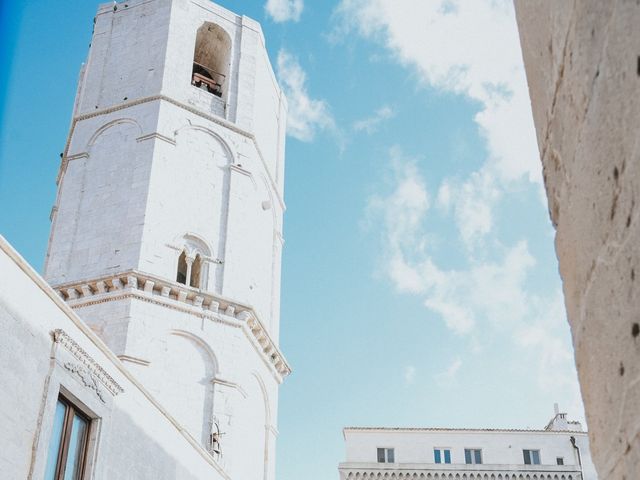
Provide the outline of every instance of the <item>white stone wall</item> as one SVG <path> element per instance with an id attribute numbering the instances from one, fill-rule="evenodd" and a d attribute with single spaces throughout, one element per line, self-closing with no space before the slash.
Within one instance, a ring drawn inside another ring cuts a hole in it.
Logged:
<path id="1" fill-rule="evenodd" d="M 43 476 L 51 434 L 52 421 L 58 395 L 62 392 L 92 418 L 89 447 L 88 468 L 90 479 L 105 480 L 132 478 L 154 480 L 206 480 L 231 478 L 219 462 L 212 456 L 164 410 L 106 347 L 4 240 L 0 237 L 0 328 L 3 340 L 0 356 L 3 387 L 0 391 L 0 445 L 0 470 L 3 479 L 37 479 Z M 244 459 L 256 469 L 262 467 L 262 458 L 248 457 Z"/>
<path id="2" fill-rule="evenodd" d="M 220 462 L 234 478 L 259 478 L 245 470 L 253 465 L 247 458 L 261 459 L 267 454 L 270 462 L 262 467 L 274 468 L 273 445 L 268 442 L 275 439 L 277 412 L 277 393 L 279 380 L 265 362 L 263 357 L 247 339 L 245 333 L 240 326 L 233 326 L 220 314 L 217 319 L 204 319 L 197 315 L 140 299 L 124 299 L 77 306 L 76 311 L 91 328 L 101 333 L 108 347 L 125 344 L 124 350 L 114 350 L 132 373 L 154 396 L 201 444 L 205 445 L 214 420 L 225 434 L 222 438 L 223 457 Z M 123 310 L 127 310 L 126 329 L 111 330 L 113 314 Z"/>
<path id="3" fill-rule="evenodd" d="M 345 446 L 345 461 L 341 466 L 342 478 L 347 478 L 349 472 L 391 469 L 401 471 L 407 470 L 424 472 L 441 470 L 445 473 L 467 473 L 485 470 L 489 473 L 523 472 L 552 474 L 569 475 L 572 471 L 576 480 L 575 473 L 579 471 L 577 454 L 570 441 L 571 436 L 575 437 L 581 452 L 584 480 L 597 480 L 589 453 L 587 432 L 556 431 L 460 430 L 434 429 L 370 429 L 344 428 Z M 395 465 L 377 464 L 377 448 L 395 448 Z M 481 449 L 483 465 L 465 465 L 464 448 Z M 451 465 L 435 464 L 433 448 L 447 448 L 451 450 Z M 524 465 L 523 449 L 540 450 L 541 465 Z M 556 457 L 563 457 L 565 467 L 556 466 Z"/>
<path id="4" fill-rule="evenodd" d="M 640 250 L 637 199 L 640 175 L 638 148 L 638 129 L 640 125 L 639 64 L 640 38 L 637 26 L 640 19 L 640 7 L 637 2 L 587 0 L 583 1 L 517 0 L 515 4 L 551 218 L 556 230 L 556 246 L 568 317 L 571 327 L 577 367 L 591 440 L 591 449 L 601 479 L 632 479 L 640 476 L 640 323 L 638 316 L 640 297 L 637 281 Z"/>
<path id="5" fill-rule="evenodd" d="M 179 251 L 173 249 L 187 232 L 203 238 L 220 264 L 210 264 L 208 288 L 254 306 L 276 340 L 278 336 L 280 261 L 282 243 L 284 132 L 286 106 L 270 66 L 259 25 L 246 17 L 240 17 L 209 2 L 196 3 L 177 0 L 170 4 L 162 0 L 121 4 L 117 9 L 101 7 L 96 22 L 94 38 L 79 93 L 79 104 L 60 176 L 59 197 L 54 208 L 51 243 L 46 264 L 46 276 L 54 285 L 133 268 L 174 279 Z M 196 31 L 205 21 L 218 22 L 232 37 L 231 83 L 225 118 L 207 105 L 221 100 L 189 84 Z M 152 71 L 151 78 L 163 77 L 162 83 L 143 81 L 139 70 L 144 63 Z M 153 35 L 139 36 L 145 29 L 153 29 Z M 209 96 L 206 106 L 196 99 Z M 156 52 L 165 52 L 157 59 Z"/>

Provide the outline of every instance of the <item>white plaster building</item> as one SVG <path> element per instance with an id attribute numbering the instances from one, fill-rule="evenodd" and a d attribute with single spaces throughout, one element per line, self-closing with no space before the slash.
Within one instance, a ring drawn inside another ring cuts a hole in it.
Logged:
<path id="1" fill-rule="evenodd" d="M 421 480 L 597 480 L 591 459 L 587 432 L 583 431 L 579 422 L 568 421 L 566 413 L 559 413 L 556 406 L 556 414 L 543 430 L 489 429 L 404 428 L 348 427 L 343 430 L 346 450 L 346 460 L 339 465 L 340 480 L 388 479 Z"/>
<path id="2" fill-rule="evenodd" d="M 5 373 L 0 398 L 3 448 L 0 452 L 2 478 L 66 479 L 64 469 L 80 469 L 73 479 L 160 478 L 274 480 L 278 386 L 291 371 L 278 346 L 286 101 L 273 75 L 259 23 L 205 0 L 131 0 L 99 6 L 89 54 L 80 75 L 69 136 L 62 158 L 44 276 L 53 291 L 4 241 L 0 241 L 0 331 L 9 341 L 0 354 Z"/>

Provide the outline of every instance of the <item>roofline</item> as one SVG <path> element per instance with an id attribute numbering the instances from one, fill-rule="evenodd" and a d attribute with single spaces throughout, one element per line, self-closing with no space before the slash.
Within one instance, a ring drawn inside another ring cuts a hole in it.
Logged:
<path id="1" fill-rule="evenodd" d="M 559 434 L 588 435 L 588 431 L 564 430 L 525 429 L 484 428 L 460 428 L 438 427 L 362 427 L 351 426 L 343 428 L 343 435 L 346 439 L 347 432 L 363 432 L 367 431 L 390 432 L 411 432 L 415 433 L 422 432 L 439 432 L 494 433 L 534 433 Z"/>

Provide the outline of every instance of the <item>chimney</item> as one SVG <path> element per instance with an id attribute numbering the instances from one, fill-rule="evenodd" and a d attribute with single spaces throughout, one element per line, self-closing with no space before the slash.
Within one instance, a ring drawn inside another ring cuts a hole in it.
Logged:
<path id="1" fill-rule="evenodd" d="M 554 403 L 554 412 L 556 417 L 560 412 L 559 411 L 559 407 L 558 403 Z"/>

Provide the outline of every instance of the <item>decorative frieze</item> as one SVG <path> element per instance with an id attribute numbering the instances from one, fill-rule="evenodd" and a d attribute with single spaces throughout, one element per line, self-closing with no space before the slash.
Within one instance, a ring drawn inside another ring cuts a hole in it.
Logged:
<path id="1" fill-rule="evenodd" d="M 428 469 L 410 468 L 404 469 L 400 468 L 390 469 L 351 469 L 347 471 L 341 470 L 341 480 L 581 480 L 581 475 L 579 471 L 568 472 L 564 471 L 546 472 L 533 471 L 521 472 L 506 472 L 504 468 L 499 468 L 474 471 L 467 469 L 457 471 L 434 469 Z"/>
<path id="2" fill-rule="evenodd" d="M 85 386 L 93 390 L 101 401 L 105 402 L 104 392 L 100 384 L 106 388 L 114 397 L 123 392 L 123 388 L 74 340 L 64 330 L 58 329 L 53 332 L 53 341 L 67 350 L 78 362 L 65 362 L 64 367 L 69 371 L 79 377 Z"/>
<path id="3" fill-rule="evenodd" d="M 289 375 L 291 370 L 285 359 L 252 308 L 248 306 L 217 295 L 136 271 L 130 271 L 81 283 L 60 285 L 53 287 L 72 308 L 78 308 L 96 303 L 121 299 L 125 293 L 134 294 L 146 300 L 173 307 L 179 305 L 186 311 L 210 318 L 232 319 L 237 324 L 246 325 L 246 331 L 255 346 L 261 353 L 265 361 L 281 378 Z"/>

